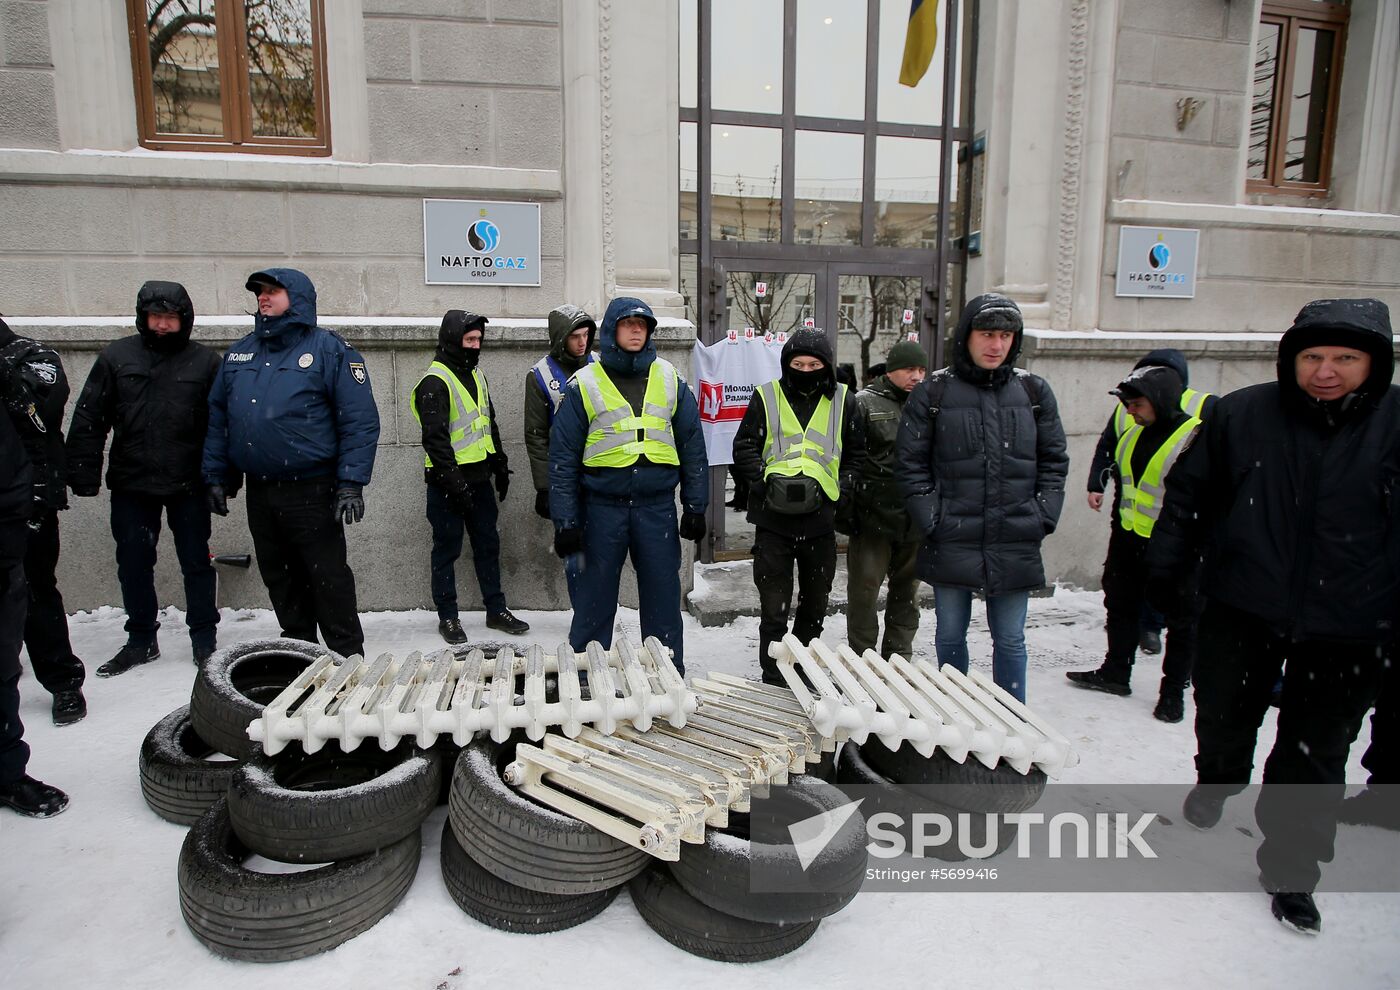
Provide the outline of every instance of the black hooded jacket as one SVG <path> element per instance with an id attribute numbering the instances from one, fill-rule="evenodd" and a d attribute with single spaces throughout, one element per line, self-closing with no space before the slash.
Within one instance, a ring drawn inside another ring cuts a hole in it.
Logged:
<path id="1" fill-rule="evenodd" d="M 60 357 L 51 347 L 38 341 L 17 335 L 0 319 L 0 386 L 4 392 L 0 399 L 26 450 L 32 469 L 32 497 L 49 509 L 66 509 L 66 461 L 62 428 L 63 411 L 70 392 Z"/>
<path id="2" fill-rule="evenodd" d="M 1045 380 L 1013 367 L 1023 339 L 1019 309 L 1005 296 L 987 293 L 968 302 L 954 334 L 952 364 L 916 387 L 905 404 L 896 441 L 895 477 L 915 525 L 925 539 L 919 555 L 919 576 L 928 583 L 976 590 L 992 596 L 1038 588 L 1046 581 L 1039 545 L 1055 529 L 1063 504 L 1069 455 L 1054 395 Z M 1002 364 L 990 371 L 974 365 L 966 344 L 974 322 L 980 327 L 1015 330 L 1013 345 Z"/>
<path id="3" fill-rule="evenodd" d="M 491 433 L 496 452 L 480 462 L 456 465 L 450 437 L 451 401 L 447 385 L 438 376 L 425 374 L 414 390 L 414 399 L 421 423 L 422 445 L 435 467 L 425 468 L 425 481 L 451 493 L 463 493 L 468 486 L 489 481 L 492 474 L 508 471 L 508 463 L 499 433 L 493 404 L 488 400 L 488 413 L 491 423 Z M 479 352 L 461 347 L 462 336 L 474 326 L 483 326 L 486 318 L 461 310 L 449 310 L 444 314 L 434 359 L 450 369 L 474 400 L 479 400 L 472 370 L 478 365 Z M 452 465 L 448 469 L 437 465 Z"/>
<path id="4" fill-rule="evenodd" d="M 1180 405 L 1184 386 L 1178 372 L 1168 365 L 1140 365 L 1118 388 L 1128 388 L 1126 397 L 1142 396 L 1151 403 L 1156 415 L 1154 422 L 1144 428 L 1133 448 L 1131 463 L 1133 477 L 1141 478 L 1151 457 L 1188 417 Z M 1111 522 L 1116 528 L 1119 524 L 1117 512 L 1121 498 L 1121 472 L 1116 460 L 1117 437 L 1106 473 L 1116 482 Z M 1109 429 L 1114 430 L 1111 421 Z"/>
<path id="5" fill-rule="evenodd" d="M 97 494 L 108 431 L 114 433 L 106 482 L 109 490 L 163 496 L 190 492 L 202 488 L 200 465 L 208 423 L 208 394 L 221 363 L 218 352 L 190 340 L 194 319 L 193 305 L 182 284 L 149 280 L 137 293 L 136 333 L 105 346 L 95 362 L 74 409 L 67 442 L 69 486 L 78 494 Z M 180 330 L 162 337 L 149 331 L 146 318 L 153 312 L 174 312 L 180 317 Z"/>
<path id="6" fill-rule="evenodd" d="M 791 536 L 819 536 L 833 531 L 836 503 L 822 496 L 819 508 L 806 516 L 775 513 L 765 505 L 764 463 L 763 454 L 767 438 L 766 417 L 763 401 L 755 395 L 749 404 L 733 442 L 734 469 L 737 477 L 749 484 L 750 501 L 747 519 L 756 526 Z M 780 357 L 782 369 L 779 385 L 798 422 L 805 425 L 810 421 L 821 399 L 835 395 L 837 384 L 834 361 L 830 344 L 824 332 L 808 328 L 796 331 L 784 345 Z M 847 389 L 842 411 L 840 479 L 842 498 L 852 497 L 855 481 L 863 470 L 866 456 L 863 420 L 851 389 Z M 806 355 L 821 359 L 825 366 L 811 390 L 800 392 L 799 375 L 789 367 L 792 357 Z"/>
<path id="7" fill-rule="evenodd" d="M 18 368 L 0 366 L 0 452 L 0 524 L 9 527 L 29 519 L 33 510 L 33 488 L 34 472 L 28 449 L 33 440 L 42 440 L 43 433 L 26 412 L 31 404 L 39 405 L 35 390 Z M 24 538 L 10 535 L 0 547 L 0 555 L 16 558 L 23 557 Z M 13 345 L 18 339 L 0 319 L 0 348 Z M 14 669 L 0 668 L 0 681 L 18 674 L 18 652 L 13 654 Z"/>
<path id="8" fill-rule="evenodd" d="M 1089 492 L 1105 492 L 1110 479 L 1114 477 L 1113 467 L 1118 436 L 1115 424 L 1117 409 L 1109 418 L 1095 449 L 1086 486 Z M 1183 392 L 1189 384 L 1189 368 L 1186 356 L 1177 348 L 1159 348 L 1149 352 L 1135 364 L 1133 370 L 1151 366 L 1167 367 L 1176 372 L 1181 382 Z M 1203 403 L 1198 417 L 1204 420 L 1219 397 L 1210 394 Z"/>
<path id="9" fill-rule="evenodd" d="M 1400 387 L 1393 386 L 1393 339 L 1387 308 L 1377 300 L 1321 300 L 1307 305 L 1279 344 L 1277 381 L 1251 386 L 1222 397 L 1168 478 L 1163 509 L 1148 550 L 1149 570 L 1161 582 L 1179 577 L 1204 553 L 1203 594 L 1219 603 L 1255 615 L 1289 639 L 1382 643 L 1393 638 L 1400 599 Z M 1371 372 L 1363 385 L 1342 399 L 1324 402 L 1309 397 L 1297 384 L 1293 361 L 1300 350 L 1319 342 L 1362 349 L 1371 356 Z"/>
<path id="10" fill-rule="evenodd" d="M 566 377 L 549 385 L 555 396 L 561 399 L 567 379 L 582 366 L 592 350 L 597 334 L 597 323 L 584 309 L 566 303 L 548 313 L 549 354 Z M 524 408 L 524 437 L 535 491 L 547 491 L 549 487 L 548 457 L 549 453 L 549 436 L 553 418 L 553 403 L 533 370 L 526 374 Z M 575 358 L 567 352 L 566 343 L 568 336 L 581 327 L 588 327 L 589 335 L 584 358 Z"/>

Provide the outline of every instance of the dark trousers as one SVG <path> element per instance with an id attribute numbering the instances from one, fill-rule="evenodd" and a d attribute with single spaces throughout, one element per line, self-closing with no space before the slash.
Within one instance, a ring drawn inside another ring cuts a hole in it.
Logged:
<path id="1" fill-rule="evenodd" d="M 216 606 L 216 574 L 210 562 L 208 542 L 211 530 L 211 514 L 201 492 L 162 496 L 113 491 L 111 495 L 111 529 L 115 541 L 118 574 L 127 621 L 125 627 L 129 643 L 144 645 L 154 642 L 159 625 L 154 575 L 163 509 L 170 528 L 183 577 L 187 624 L 194 647 L 214 647 L 219 616 Z"/>
<path id="2" fill-rule="evenodd" d="M 792 634 L 804 644 L 821 635 L 835 571 L 836 543 L 834 531 L 814 537 L 794 538 L 760 527 L 755 533 L 753 576 L 759 594 L 760 612 L 759 633 L 760 637 L 759 662 L 764 679 L 773 683 L 784 683 L 777 671 L 776 661 L 769 656 L 769 644 L 781 640 L 787 631 L 790 613 Z M 791 609 L 794 581 L 794 565 L 796 569 L 798 598 L 796 610 Z"/>
<path id="3" fill-rule="evenodd" d="M 334 482 L 331 478 L 284 482 L 248 480 L 247 515 L 260 573 L 270 596 L 284 636 L 315 643 L 318 626 L 326 647 L 345 656 L 363 653 L 363 634 L 358 614 L 354 576 L 346 560 L 345 530 L 333 511 Z"/>
<path id="4" fill-rule="evenodd" d="M 24 559 L 24 573 L 28 588 L 28 613 L 23 626 L 25 644 L 35 676 L 43 687 L 51 693 L 80 688 L 85 679 L 85 670 L 81 660 L 74 655 L 71 645 L 63 600 L 56 582 L 56 569 L 60 553 L 59 524 L 57 510 L 45 508 L 38 514 L 39 529 L 30 529 Z"/>
<path id="5" fill-rule="evenodd" d="M 641 636 L 654 636 L 671 651 L 676 669 L 684 671 L 680 568 L 681 555 L 675 502 L 635 505 L 588 498 L 584 508 L 584 549 L 581 562 L 576 555 L 565 566 L 575 566 L 574 611 L 569 634 L 570 647 L 581 653 L 592 640 L 611 648 L 623 564 L 630 556 L 637 578 Z"/>
<path id="6" fill-rule="evenodd" d="M 1289 640 L 1275 634 L 1266 623 L 1250 614 L 1208 602 L 1200 621 L 1198 658 L 1195 669 L 1197 768 L 1199 783 L 1220 785 L 1226 793 L 1239 793 L 1250 781 L 1258 729 L 1268 708 L 1271 692 L 1283 671 L 1283 686 L 1275 745 L 1266 760 L 1255 814 L 1264 838 L 1256 855 L 1262 878 L 1275 889 L 1312 892 L 1321 874 L 1318 864 L 1332 859 L 1338 811 L 1344 793 L 1345 763 L 1363 717 L 1376 697 L 1384 661 L 1378 646 Z M 1311 785 L 1303 788 L 1269 785 Z"/>
<path id="7" fill-rule="evenodd" d="M 1108 649 L 1104 666 L 1106 675 L 1125 684 L 1130 680 L 1140 640 L 1146 595 L 1147 572 L 1146 559 L 1149 540 L 1125 531 L 1115 521 L 1105 562 L 1102 581 L 1105 607 Z M 1167 633 L 1162 662 L 1162 690 L 1183 691 L 1190 681 L 1197 648 L 1197 622 L 1195 581 L 1191 580 L 1178 596 L 1180 604 L 1172 614 L 1165 617 Z"/>
<path id="8" fill-rule="evenodd" d="M 1371 742 L 1360 763 L 1370 772 L 1368 784 L 1383 785 L 1400 785 L 1400 674 L 1397 670 L 1396 650 L 1393 646 L 1388 652 L 1379 692 L 1371 718 Z"/>
<path id="9" fill-rule="evenodd" d="M 501 588 L 500 565 L 500 541 L 497 528 L 498 506 L 492 486 L 488 481 L 470 485 L 472 511 L 464 518 L 453 511 L 445 493 L 435 485 L 427 485 L 426 514 L 432 530 L 431 569 L 431 594 L 440 619 L 457 618 L 459 613 L 454 565 L 462 553 L 464 533 L 470 536 L 473 563 L 486 613 L 493 614 L 506 610 L 507 604 Z"/>
<path id="10" fill-rule="evenodd" d="M 884 637 L 880 652 L 885 659 L 895 654 L 911 659 L 913 640 L 919 627 L 917 558 L 920 541 L 896 542 L 881 533 L 862 532 L 850 539 L 847 552 L 848 586 L 848 637 L 851 648 L 859 653 L 876 647 L 879 634 L 878 615 L 878 595 L 881 584 L 888 578 Z"/>
<path id="11" fill-rule="evenodd" d="M 27 539 L 23 522 L 0 523 L 0 785 L 16 782 L 24 776 L 30 750 L 23 740 L 23 726 L 20 718 L 18 682 L 20 671 L 19 657 L 28 603 L 28 596 L 22 557 Z"/>

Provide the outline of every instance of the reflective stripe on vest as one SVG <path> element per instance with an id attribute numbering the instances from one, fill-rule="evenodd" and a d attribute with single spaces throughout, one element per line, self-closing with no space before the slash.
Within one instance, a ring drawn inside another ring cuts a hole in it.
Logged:
<path id="1" fill-rule="evenodd" d="M 1135 481 L 1131 468 L 1132 457 L 1143 427 L 1135 425 L 1120 438 L 1115 454 L 1120 474 L 1120 518 L 1122 527 L 1148 539 L 1160 514 L 1164 498 L 1164 480 L 1189 440 L 1201 423 L 1199 419 L 1189 418 L 1153 453 L 1146 466 L 1142 478 Z"/>
<path id="2" fill-rule="evenodd" d="M 676 465 L 680 463 L 672 423 L 678 404 L 679 374 L 671 363 L 659 357 L 650 366 L 641 415 L 636 415 L 629 404 L 609 378 L 601 363 L 590 363 L 574 374 L 589 422 L 582 464 L 589 467 L 625 467 L 633 464 L 643 455 L 654 464 Z"/>
<path id="3" fill-rule="evenodd" d="M 821 398 L 804 429 L 776 381 L 769 381 L 754 389 L 764 402 L 766 436 L 763 454 L 765 465 L 764 478 L 774 475 L 789 476 L 805 475 L 817 481 L 832 502 L 839 499 L 839 469 L 842 449 L 841 438 L 843 409 L 848 386 L 838 384 L 834 396 Z"/>
<path id="4" fill-rule="evenodd" d="M 541 389 L 549 402 L 548 419 L 551 425 L 563 398 L 563 388 L 569 377 L 552 355 L 546 355 L 533 366 L 532 370 Z M 583 363 L 585 366 L 592 363 L 597 359 L 595 354 L 590 352 Z"/>
<path id="5" fill-rule="evenodd" d="M 1188 388 L 1183 391 L 1180 403 L 1180 409 L 1190 417 L 1197 419 L 1201 419 L 1201 411 L 1207 399 L 1213 394 Z M 1121 401 L 1115 410 L 1114 419 L 1115 436 L 1121 438 L 1127 429 L 1131 428 L 1136 423 L 1127 412 Z"/>
<path id="6" fill-rule="evenodd" d="M 495 451 L 489 415 L 489 398 L 486 381 L 478 368 L 471 371 L 477 388 L 477 400 L 473 401 L 470 394 L 452 370 L 442 363 L 434 361 L 418 384 L 430 377 L 438 377 L 447 386 L 450 402 L 449 434 L 456 464 L 480 462 Z M 416 384 L 411 401 L 414 416 L 421 426 L 421 418 L 416 404 Z M 425 467 L 434 467 L 431 458 L 425 454 Z"/>

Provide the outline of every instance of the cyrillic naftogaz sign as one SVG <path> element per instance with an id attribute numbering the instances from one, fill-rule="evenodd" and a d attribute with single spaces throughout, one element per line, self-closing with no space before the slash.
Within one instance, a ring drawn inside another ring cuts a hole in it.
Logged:
<path id="1" fill-rule="evenodd" d="M 1199 229 L 1125 226 L 1121 228 L 1116 283 L 1116 295 L 1123 297 L 1193 298 L 1195 294 Z"/>

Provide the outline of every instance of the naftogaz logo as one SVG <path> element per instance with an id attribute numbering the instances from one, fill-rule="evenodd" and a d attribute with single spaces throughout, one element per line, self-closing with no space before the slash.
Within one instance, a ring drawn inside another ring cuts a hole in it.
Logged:
<path id="1" fill-rule="evenodd" d="M 475 250 L 483 253 L 490 254 L 497 248 L 500 238 L 500 231 L 496 224 L 486 219 L 480 219 L 472 224 L 467 230 L 467 239 L 470 246 Z"/>
<path id="2" fill-rule="evenodd" d="M 1148 262 L 1151 268 L 1155 270 L 1165 269 L 1168 265 L 1170 260 L 1170 251 L 1167 245 L 1160 240 L 1153 244 L 1148 253 Z"/>

